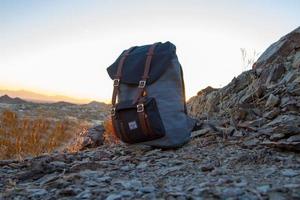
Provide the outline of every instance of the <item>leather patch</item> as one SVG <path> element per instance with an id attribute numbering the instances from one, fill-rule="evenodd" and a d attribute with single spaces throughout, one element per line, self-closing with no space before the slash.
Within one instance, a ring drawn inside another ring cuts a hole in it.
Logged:
<path id="1" fill-rule="evenodd" d="M 137 123 L 136 121 L 130 121 L 132 122 L 128 122 L 129 129 L 132 130 L 137 129 L 138 128 Z"/>

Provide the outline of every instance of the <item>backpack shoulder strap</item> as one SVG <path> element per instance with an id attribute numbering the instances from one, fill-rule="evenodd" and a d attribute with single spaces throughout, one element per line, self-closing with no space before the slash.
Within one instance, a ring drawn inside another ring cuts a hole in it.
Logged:
<path id="1" fill-rule="evenodd" d="M 118 64 L 117 72 L 115 76 L 115 79 L 113 81 L 113 87 L 112 102 L 112 106 L 113 106 L 112 110 L 113 110 L 116 103 L 116 99 L 119 92 L 120 81 L 122 74 L 122 70 L 125 60 L 129 54 L 135 47 L 131 47 L 131 48 L 125 51 L 121 56 L 120 60 Z"/>

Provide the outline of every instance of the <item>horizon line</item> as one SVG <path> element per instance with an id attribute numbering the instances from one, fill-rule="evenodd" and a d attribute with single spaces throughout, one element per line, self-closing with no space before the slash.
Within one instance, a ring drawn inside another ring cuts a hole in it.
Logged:
<path id="1" fill-rule="evenodd" d="M 19 89 L 15 88 L 8 87 L 4 87 L 0 84 L 0 92 L 1 96 L 6 95 L 10 97 L 14 98 L 18 97 L 25 100 L 40 102 L 58 102 L 63 101 L 71 103 L 80 104 L 89 103 L 93 101 L 109 104 L 111 100 L 109 99 L 86 98 L 82 98 L 77 96 L 71 95 L 65 95 L 61 93 L 47 92 L 40 91 L 36 90 L 20 88 Z M 43 96 L 43 98 L 32 97 L 28 97 L 28 96 L 23 94 L 19 95 L 9 94 L 10 93 L 23 93 L 21 92 L 26 93 L 34 93 L 32 94 Z"/>

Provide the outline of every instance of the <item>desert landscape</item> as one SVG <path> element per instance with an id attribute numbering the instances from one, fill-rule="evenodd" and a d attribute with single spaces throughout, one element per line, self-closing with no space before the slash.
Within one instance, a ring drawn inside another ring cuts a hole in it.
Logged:
<path id="1" fill-rule="evenodd" d="M 209 122 L 216 126 L 216 131 L 205 127 L 192 134 L 192 140 L 182 148 L 168 150 L 156 149 L 141 145 L 127 145 L 119 142 L 113 143 L 93 143 L 92 148 L 85 146 L 74 152 L 60 151 L 45 153 L 35 157 L 23 157 L 19 159 L 6 159 L 0 161 L 0 199 L 105 199 L 109 200 L 124 199 L 270 199 L 300 199 L 300 193 L 300 79 L 300 27 L 272 44 L 258 59 L 250 69 L 233 78 L 231 82 L 222 88 L 207 87 L 188 101 L 188 110 L 190 115 L 200 120 L 204 123 Z M 65 119 L 79 121 L 83 120 L 93 126 L 101 124 L 107 115 L 108 105 L 93 103 L 82 105 L 75 105 L 63 102 L 52 104 L 45 104 L 25 103 L 18 99 L 11 99 L 7 96 L 2 96 L 1 111 L 8 109 L 22 117 L 29 116 L 33 118 L 37 116 L 57 121 Z M 89 129 L 77 142 L 94 139 L 89 134 L 101 136 L 107 127 Z"/>
<path id="2" fill-rule="evenodd" d="M 36 156 L 47 152 L 51 152 L 64 149 L 68 146 L 70 141 L 74 140 L 77 136 L 79 134 L 86 129 L 97 126 L 102 126 L 109 113 L 109 105 L 94 101 L 87 104 L 76 104 L 65 102 L 45 103 L 28 101 L 17 97 L 12 98 L 7 95 L 0 96 L 0 142 L 1 146 L 0 159 L 11 159 L 16 158 L 21 159 L 27 156 Z"/>

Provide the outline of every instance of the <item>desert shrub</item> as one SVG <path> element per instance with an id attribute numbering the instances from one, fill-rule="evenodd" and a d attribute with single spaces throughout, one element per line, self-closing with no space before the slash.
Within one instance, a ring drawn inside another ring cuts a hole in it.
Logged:
<path id="1" fill-rule="evenodd" d="M 109 118 L 104 121 L 104 130 L 105 128 L 104 136 L 104 142 L 110 144 L 116 144 L 120 142 L 120 141 L 116 135 L 116 134 L 113 127 L 112 122 L 113 121 Z"/>
<path id="2" fill-rule="evenodd" d="M 65 120 L 59 121 L 51 121 L 47 119 L 43 118 L 30 119 L 25 117 L 20 119 L 17 114 L 11 111 L 7 110 L 1 114 L 0 119 L 0 159 L 9 159 L 16 158 L 21 159 L 26 156 L 35 156 L 39 155 L 43 153 L 48 153 L 58 149 L 64 145 L 80 127 L 76 124 Z"/>
<path id="3" fill-rule="evenodd" d="M 240 49 L 242 56 L 242 65 L 243 71 L 249 70 L 254 65 L 260 54 L 260 53 L 255 50 L 251 50 L 244 48 L 240 48 Z"/>

